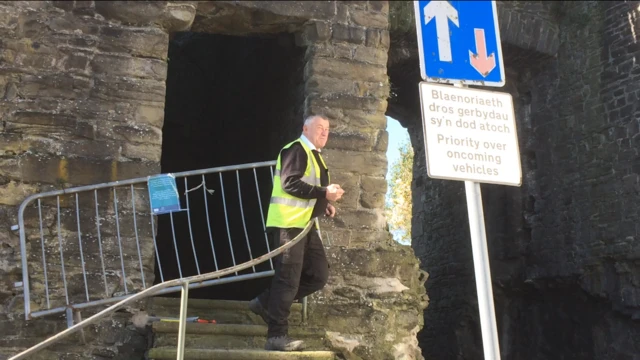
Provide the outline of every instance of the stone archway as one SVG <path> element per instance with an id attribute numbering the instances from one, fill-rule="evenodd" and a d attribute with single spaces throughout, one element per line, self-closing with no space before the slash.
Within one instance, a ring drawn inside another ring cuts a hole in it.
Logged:
<path id="1" fill-rule="evenodd" d="M 333 130 L 325 157 L 337 182 L 349 193 L 338 205 L 339 217 L 332 221 L 324 219 L 321 226 L 330 233 L 327 251 L 332 263 L 332 277 L 326 289 L 311 300 L 310 320 L 317 326 L 331 330 L 336 347 L 343 343 L 362 358 L 377 359 L 401 356 L 420 358 L 415 335 L 423 323 L 420 315 L 426 304 L 422 277 L 411 249 L 397 247 L 386 230 L 382 209 L 385 190 L 386 145 L 385 116 L 388 95 L 387 54 L 389 46 L 388 15 L 390 10 L 386 1 L 350 2 L 153 2 L 56 1 L 50 2 L 13 2 L 0 5 L 7 16 L 1 19 L 3 72 L 1 77 L 3 93 L 2 142 L 0 216 L 6 229 L 13 225 L 19 198 L 41 191 L 148 176 L 161 172 L 164 114 L 170 38 L 179 39 L 178 32 L 208 33 L 241 36 L 282 33 L 293 34 L 295 45 L 304 50 L 302 82 L 297 83 L 302 99 L 301 116 L 321 111 L 332 119 Z M 87 357 L 103 352 L 131 358 L 145 349 L 144 337 L 130 327 L 129 314 L 122 312 L 101 326 L 98 333 L 82 348 L 62 346 L 51 351 Z M 21 269 L 19 243 L 15 234 L 0 233 L 0 237 L 7 245 L 4 282 L 19 282 Z M 126 275 L 138 288 L 141 271 L 131 238 L 124 241 L 132 247 Z M 140 237 L 145 273 L 155 265 L 151 238 L 147 232 Z M 20 329 L 10 346 L 23 347 L 32 322 L 15 322 L 11 329 Z M 5 293 L 11 317 L 20 318 L 21 294 Z M 83 279 L 76 255 L 74 264 L 74 298 L 83 298 Z M 62 223 L 70 239 L 77 234 L 77 223 L 70 221 Z M 89 277 L 100 278 L 99 260 L 88 264 Z M 108 285 L 114 291 L 121 283 L 115 269 Z M 29 230 L 38 231 L 36 213 L 31 214 Z M 46 304 L 43 294 L 30 298 L 39 305 Z M 131 344 L 122 345 L 113 339 L 132 338 Z M 117 240 L 111 239 L 110 250 L 117 252 Z M 43 277 L 33 276 L 33 284 L 43 284 Z M 40 329 L 60 329 L 58 322 L 50 328 L 36 325 Z M 109 266 L 118 269 L 122 264 L 114 260 Z M 57 300 L 65 301 L 58 288 Z M 93 297 L 103 296 L 90 289 Z M 102 286 L 98 280 L 91 286 Z"/>
<path id="2" fill-rule="evenodd" d="M 413 195 L 412 248 L 421 260 L 422 268 L 430 273 L 427 290 L 432 300 L 425 314 L 425 327 L 418 336 L 425 358 L 482 357 L 482 340 L 478 331 L 479 325 L 472 255 L 467 227 L 458 225 L 467 223 L 464 183 L 431 179 L 427 176 L 418 84 L 421 80 L 412 3 L 393 3 L 390 17 L 392 33 L 388 68 L 391 86 L 388 114 L 408 129 L 415 152 L 412 189 Z M 534 164 L 529 137 L 531 133 L 530 82 L 543 64 L 549 63 L 558 50 L 558 26 L 551 6 L 540 2 L 528 3 L 498 2 L 498 12 L 506 76 L 506 87 L 499 89 L 487 89 L 509 93 L 513 96 L 518 126 L 518 134 L 525 178 Z M 533 211 L 528 195 L 536 185 L 526 180 L 521 188 L 516 188 L 483 184 L 482 189 L 494 287 L 496 309 L 512 304 L 513 295 L 509 293 L 510 284 L 520 276 L 522 262 L 512 260 L 525 253 L 530 231 L 522 214 Z M 510 328 L 509 313 L 499 313 L 498 323 L 500 328 Z M 503 348 L 512 349 L 508 340 Z"/>

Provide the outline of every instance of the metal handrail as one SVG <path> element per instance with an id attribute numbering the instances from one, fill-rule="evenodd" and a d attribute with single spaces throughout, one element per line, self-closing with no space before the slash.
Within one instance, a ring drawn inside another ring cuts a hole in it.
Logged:
<path id="1" fill-rule="evenodd" d="M 269 260 L 295 245 L 307 234 L 318 220 L 309 222 L 300 234 L 290 241 L 276 249 L 264 255 L 239 265 L 222 270 L 194 276 L 167 281 L 153 286 L 127 298 L 78 323 L 34 346 L 8 359 L 11 360 L 19 360 L 49 346 L 58 341 L 107 316 L 127 304 L 150 296 L 157 295 L 161 290 L 175 286 L 182 286 L 182 291 L 177 353 L 177 360 L 183 360 L 185 343 L 187 304 L 189 283 L 194 282 L 199 282 L 221 277 L 230 274 L 243 270 Z"/>

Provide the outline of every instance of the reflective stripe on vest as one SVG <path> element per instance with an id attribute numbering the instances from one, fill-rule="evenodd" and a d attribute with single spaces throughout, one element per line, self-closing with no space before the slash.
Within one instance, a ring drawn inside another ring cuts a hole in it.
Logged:
<path id="1" fill-rule="evenodd" d="M 274 175 L 274 184 L 267 217 L 267 227 L 291 228 L 304 228 L 311 218 L 312 213 L 317 200 L 313 199 L 308 200 L 295 197 L 287 193 L 283 190 L 280 176 L 281 174 L 281 157 L 279 154 Z M 320 173 L 320 167 L 310 148 L 302 140 L 298 139 L 286 145 L 282 150 L 287 149 L 294 144 L 299 142 L 307 154 L 307 166 L 301 180 L 309 184 L 315 186 L 321 186 Z M 320 157 L 324 167 L 324 160 Z"/>
<path id="2" fill-rule="evenodd" d="M 315 184 L 316 180 L 315 173 L 315 169 L 312 167 L 310 176 L 305 176 L 301 177 L 301 180 L 307 183 L 311 184 Z M 274 173 L 274 176 L 280 176 L 280 169 L 276 169 Z M 319 184 L 318 182 L 318 186 L 320 186 Z M 315 161 L 315 156 L 314 159 Z"/>

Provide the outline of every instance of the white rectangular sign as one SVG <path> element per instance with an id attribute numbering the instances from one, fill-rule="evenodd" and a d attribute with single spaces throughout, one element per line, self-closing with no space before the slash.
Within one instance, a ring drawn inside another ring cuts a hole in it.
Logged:
<path id="1" fill-rule="evenodd" d="M 521 167 L 512 96 L 507 93 L 456 87 L 447 85 L 438 85 L 425 82 L 420 82 L 420 92 L 428 174 L 432 178 L 520 186 L 522 181 Z"/>

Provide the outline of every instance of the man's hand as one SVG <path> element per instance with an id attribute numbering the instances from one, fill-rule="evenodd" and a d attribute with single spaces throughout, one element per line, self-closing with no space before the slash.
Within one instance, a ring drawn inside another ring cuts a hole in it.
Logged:
<path id="1" fill-rule="evenodd" d="M 334 206 L 330 204 L 327 204 L 326 213 L 326 215 L 330 217 L 334 217 L 336 210 Z"/>
<path id="2" fill-rule="evenodd" d="M 326 196 L 326 198 L 331 201 L 336 201 L 340 199 L 344 193 L 344 190 L 340 187 L 341 186 L 336 184 L 332 184 L 327 187 Z"/>

